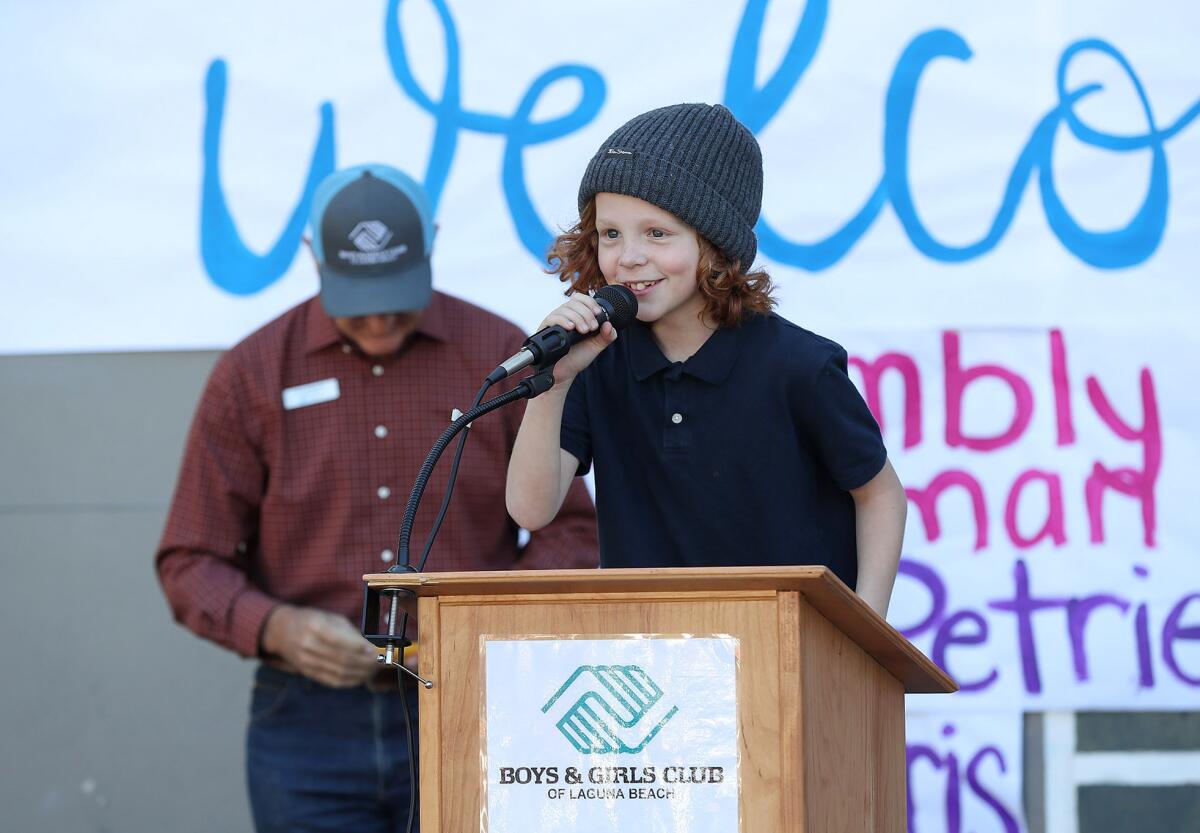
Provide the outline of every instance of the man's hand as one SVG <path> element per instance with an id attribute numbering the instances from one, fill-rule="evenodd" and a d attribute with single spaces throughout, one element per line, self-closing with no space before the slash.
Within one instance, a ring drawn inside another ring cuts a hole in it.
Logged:
<path id="1" fill-rule="evenodd" d="M 261 639 L 262 648 L 265 653 L 279 657 L 295 670 L 307 677 L 328 686 L 342 688 L 356 686 L 372 678 L 379 668 L 376 649 L 343 617 L 315 608 L 280 605 L 273 610 L 264 626 Z"/>

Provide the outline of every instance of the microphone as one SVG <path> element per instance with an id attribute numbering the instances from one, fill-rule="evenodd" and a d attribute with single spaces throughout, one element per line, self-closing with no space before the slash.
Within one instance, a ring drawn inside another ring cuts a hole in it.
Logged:
<path id="1" fill-rule="evenodd" d="M 543 329 L 526 339 L 522 349 L 499 365 L 487 376 L 487 383 L 493 384 L 531 365 L 540 371 L 550 367 L 565 356 L 573 345 L 598 333 L 599 329 L 584 333 L 554 325 Z M 621 285 L 607 285 L 595 292 L 594 299 L 603 309 L 596 317 L 601 326 L 607 322 L 619 331 L 635 319 L 638 307 L 637 300 L 632 291 Z"/>

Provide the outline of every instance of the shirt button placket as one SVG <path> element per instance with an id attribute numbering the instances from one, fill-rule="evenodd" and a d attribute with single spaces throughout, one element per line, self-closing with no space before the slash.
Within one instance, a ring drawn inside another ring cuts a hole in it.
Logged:
<path id="1" fill-rule="evenodd" d="M 393 549 L 389 548 L 385 548 L 381 550 L 379 557 L 382 563 L 389 564 L 395 560 L 395 553 Z M 387 500 L 391 494 L 391 489 L 385 485 L 379 485 L 376 490 L 376 497 L 380 500 Z M 385 425 L 379 424 L 375 426 L 373 433 L 375 437 L 380 440 L 385 439 L 388 435 L 388 430 Z M 373 461 L 378 459 L 374 454 L 372 456 Z"/>
<path id="2" fill-rule="evenodd" d="M 680 451 L 686 447 L 685 436 L 686 429 L 684 415 L 679 409 L 679 403 L 668 403 L 666 425 L 664 430 L 666 439 L 664 445 L 667 450 Z"/>
<path id="3" fill-rule="evenodd" d="M 682 436 L 682 426 L 685 410 L 682 406 L 682 398 L 684 381 L 682 377 L 681 368 L 677 365 L 668 370 L 664 377 L 665 392 L 664 401 L 664 437 L 663 448 L 669 450 L 678 450 L 683 447 Z"/>

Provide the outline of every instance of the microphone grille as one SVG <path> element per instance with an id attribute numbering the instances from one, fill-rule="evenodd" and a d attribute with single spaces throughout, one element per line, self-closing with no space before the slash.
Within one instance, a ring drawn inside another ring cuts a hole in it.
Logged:
<path id="1" fill-rule="evenodd" d="M 638 302 L 633 292 L 623 285 L 606 285 L 597 291 L 594 297 L 599 301 L 606 303 L 612 310 L 608 317 L 609 322 L 617 330 L 622 329 L 636 318 L 638 307 Z"/>

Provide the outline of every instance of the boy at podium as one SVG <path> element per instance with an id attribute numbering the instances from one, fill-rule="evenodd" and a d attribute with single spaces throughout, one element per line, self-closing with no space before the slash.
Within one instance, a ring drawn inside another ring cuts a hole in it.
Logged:
<path id="1" fill-rule="evenodd" d="M 722 105 L 680 104 L 640 114 L 613 133 L 590 160 L 578 191 L 579 223 L 556 239 L 548 261 L 573 294 L 541 324 L 597 335 L 581 341 L 554 367 L 554 388 L 529 403 L 510 460 L 505 498 L 510 513 L 519 524 L 534 531 L 554 519 L 574 478 L 596 465 L 596 496 L 602 567 L 626 567 L 824 564 L 883 616 L 886 612 L 898 566 L 906 512 L 906 496 L 887 456 L 877 423 L 847 374 L 847 353 L 841 346 L 775 315 L 770 276 L 753 268 L 762 191 L 762 158 L 755 137 Z M 638 298 L 638 318 L 618 337 L 610 324 L 597 325 L 598 304 L 587 294 L 607 284 L 623 284 Z"/>

